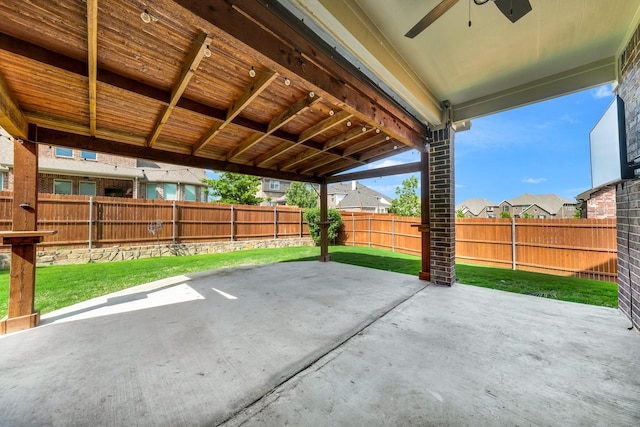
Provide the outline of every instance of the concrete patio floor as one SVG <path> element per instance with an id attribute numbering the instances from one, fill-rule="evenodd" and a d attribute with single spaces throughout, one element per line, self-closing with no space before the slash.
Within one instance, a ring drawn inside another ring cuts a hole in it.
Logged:
<path id="1" fill-rule="evenodd" d="M 461 285 L 450 288 L 427 286 L 416 277 L 335 263 L 299 262 L 218 270 L 168 279 L 89 301 L 44 316 L 42 327 L 0 337 L 0 426 L 46 425 L 179 426 L 193 425 L 262 426 L 492 426 L 567 425 L 640 426 L 640 335 L 617 310 L 550 300 Z"/>

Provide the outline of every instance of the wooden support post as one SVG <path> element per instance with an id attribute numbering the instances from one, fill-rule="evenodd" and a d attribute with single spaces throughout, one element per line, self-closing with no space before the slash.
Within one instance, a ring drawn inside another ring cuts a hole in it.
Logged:
<path id="1" fill-rule="evenodd" d="M 430 152 L 429 148 L 421 153 L 421 161 L 422 165 L 421 172 L 421 224 L 419 228 L 422 235 L 422 257 L 421 270 L 419 273 L 419 280 L 431 280 L 431 242 L 430 219 Z"/>
<path id="2" fill-rule="evenodd" d="M 328 229 L 329 225 L 328 216 L 328 186 L 325 178 L 323 179 L 320 188 L 320 241 L 321 252 L 319 261 L 324 262 L 330 261 L 330 257 L 328 251 Z"/>
<path id="3" fill-rule="evenodd" d="M 14 191 L 12 213 L 12 231 L 2 233 L 3 244 L 11 244 L 10 290 L 9 295 L 8 315 L 0 321 L 0 333 L 8 333 L 37 326 L 39 319 L 39 312 L 34 309 L 36 252 L 36 244 L 40 242 L 44 235 L 36 231 L 37 225 L 37 189 L 38 155 L 37 144 L 22 139 L 14 140 Z M 29 139 L 36 140 L 37 127 L 29 125 Z"/>

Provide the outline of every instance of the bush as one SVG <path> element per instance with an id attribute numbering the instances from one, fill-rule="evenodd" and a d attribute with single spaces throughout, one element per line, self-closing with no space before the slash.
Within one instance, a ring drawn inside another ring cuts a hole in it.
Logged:
<path id="1" fill-rule="evenodd" d="M 320 225 L 318 224 L 320 221 L 320 208 L 312 208 L 306 210 L 304 214 L 311 235 L 316 245 L 320 245 Z M 328 230 L 328 239 L 334 243 L 338 235 L 339 229 L 342 225 L 342 218 L 339 210 L 332 208 L 328 209 L 328 220 L 330 224 Z"/>

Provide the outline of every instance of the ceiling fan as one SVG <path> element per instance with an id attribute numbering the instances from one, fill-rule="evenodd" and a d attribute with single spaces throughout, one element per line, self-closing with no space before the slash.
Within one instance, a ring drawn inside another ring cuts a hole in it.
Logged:
<path id="1" fill-rule="evenodd" d="M 514 23 L 522 17 L 532 10 L 529 0 L 472 0 L 477 5 L 482 5 L 492 1 L 498 8 L 510 21 Z M 412 39 L 426 29 L 430 25 L 438 19 L 460 0 L 443 0 L 436 6 L 413 27 L 404 36 Z"/>

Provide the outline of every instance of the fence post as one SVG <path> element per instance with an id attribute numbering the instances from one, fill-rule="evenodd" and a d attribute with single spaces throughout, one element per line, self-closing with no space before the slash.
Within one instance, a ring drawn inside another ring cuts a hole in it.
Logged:
<path id="1" fill-rule="evenodd" d="M 177 205 L 175 199 L 172 204 L 172 244 L 176 244 L 177 221 Z"/>
<path id="2" fill-rule="evenodd" d="M 90 253 L 91 253 L 92 247 L 92 238 L 93 216 L 93 197 L 92 195 L 89 199 L 89 212 L 88 233 L 88 248 Z"/>
<path id="3" fill-rule="evenodd" d="M 516 270 L 517 268 L 516 255 L 516 228 L 515 217 L 512 217 L 512 270 Z"/>
<path id="4" fill-rule="evenodd" d="M 302 208 L 300 208 L 299 213 L 300 213 L 299 228 L 299 237 L 302 238 L 303 236 L 303 212 Z"/>
<path id="5" fill-rule="evenodd" d="M 274 208 L 274 240 L 278 239 L 277 238 L 277 205 L 275 205 Z"/>
<path id="6" fill-rule="evenodd" d="M 353 212 L 352 213 L 352 223 L 353 245 L 355 248 L 356 244 L 356 231 L 355 220 L 355 216 Z"/>
<path id="7" fill-rule="evenodd" d="M 234 234 L 235 220 L 234 222 L 235 216 L 234 205 L 231 205 L 230 210 L 230 240 L 233 241 L 234 239 Z"/>
<path id="8" fill-rule="evenodd" d="M 391 232 L 392 242 L 391 246 L 392 248 L 392 252 L 395 252 L 395 217 L 392 217 L 391 222 L 392 227 L 391 228 Z"/>
<path id="9" fill-rule="evenodd" d="M 368 246 L 371 247 L 371 217 L 368 217 Z"/>

